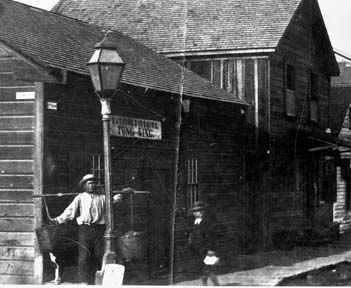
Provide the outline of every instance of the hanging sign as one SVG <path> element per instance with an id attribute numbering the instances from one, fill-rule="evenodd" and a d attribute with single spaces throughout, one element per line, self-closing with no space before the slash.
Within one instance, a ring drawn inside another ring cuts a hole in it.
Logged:
<path id="1" fill-rule="evenodd" d="M 129 137 L 136 138 L 141 138 L 155 140 L 162 140 L 161 122 L 159 121 L 140 119 L 119 116 L 111 115 L 111 128 L 110 130 L 111 136 Z"/>

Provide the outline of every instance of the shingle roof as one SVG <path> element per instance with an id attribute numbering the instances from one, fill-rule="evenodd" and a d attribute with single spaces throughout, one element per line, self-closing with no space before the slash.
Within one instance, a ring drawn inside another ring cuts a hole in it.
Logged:
<path id="1" fill-rule="evenodd" d="M 351 98 L 351 66 L 348 66 L 350 62 L 339 62 L 340 71 L 340 75 L 337 77 L 331 77 L 331 95 L 330 110 L 332 115 L 331 120 L 331 127 L 332 131 L 339 133 L 344 125 L 347 129 L 348 137 L 349 139 L 350 133 L 348 130 L 348 125 L 349 109 Z"/>
<path id="2" fill-rule="evenodd" d="M 345 118 L 348 113 L 349 108 L 351 99 L 351 86 L 343 86 L 345 87 L 340 86 L 338 87 L 332 87 L 331 90 L 331 101 L 330 106 L 331 120 L 330 127 L 334 133 L 339 133 L 345 121 Z"/>
<path id="3" fill-rule="evenodd" d="M 123 32 L 158 52 L 163 53 L 171 53 L 185 51 L 252 49 L 276 47 L 298 6 L 302 0 L 252 0 L 246 1 L 238 0 L 100 0 L 60 0 L 52 10 L 87 22 L 117 29 Z"/>
<path id="4" fill-rule="evenodd" d="M 103 28 L 33 7 L 9 0 L 0 0 L 0 42 L 6 45 L 39 65 L 63 69 L 83 74 L 88 74 L 87 64 L 94 50 L 94 45 L 102 40 L 104 33 Z M 110 38 L 118 43 L 118 48 L 126 65 L 121 81 L 130 84 L 175 93 L 183 93 L 190 96 L 230 102 L 246 105 L 246 102 L 235 97 L 216 87 L 206 80 L 187 70 L 182 74 L 183 68 L 171 60 L 167 59 L 132 39 L 118 32 L 109 33 Z"/>
<path id="5" fill-rule="evenodd" d="M 340 74 L 338 77 L 332 77 L 331 80 L 331 86 L 334 87 L 338 87 L 342 86 L 351 87 L 351 63 L 350 61 L 346 62 L 339 62 Z"/>

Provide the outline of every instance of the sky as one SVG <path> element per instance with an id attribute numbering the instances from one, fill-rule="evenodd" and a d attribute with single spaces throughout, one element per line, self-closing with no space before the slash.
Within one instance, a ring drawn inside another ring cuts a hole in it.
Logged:
<path id="1" fill-rule="evenodd" d="M 346 55 L 351 57 L 351 34 L 349 30 L 351 26 L 351 0 L 318 0 L 331 42 L 333 47 L 339 51 L 345 53 Z M 26 4 L 44 9 L 49 10 L 57 3 L 57 0 L 15 0 Z M 168 0 L 161 0 L 166 1 Z"/>
<path id="2" fill-rule="evenodd" d="M 322 13 L 323 17 L 333 48 L 345 53 L 346 55 L 351 57 L 351 35 L 350 31 L 351 23 L 351 0 L 318 0 Z"/>
<path id="3" fill-rule="evenodd" d="M 59 0 L 15 0 L 15 1 L 24 3 L 25 4 L 41 8 L 46 10 L 50 10 L 58 1 Z"/>

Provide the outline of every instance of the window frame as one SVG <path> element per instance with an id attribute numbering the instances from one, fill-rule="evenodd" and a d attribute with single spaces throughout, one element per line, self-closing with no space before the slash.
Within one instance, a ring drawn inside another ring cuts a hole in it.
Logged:
<path id="1" fill-rule="evenodd" d="M 287 62 L 285 64 L 285 70 L 284 81 L 285 85 L 284 94 L 284 110 L 286 115 L 290 117 L 296 117 L 297 115 L 297 91 L 296 70 L 297 70 L 296 66 L 291 63 Z M 290 71 L 289 67 L 293 68 L 293 74 L 289 75 Z M 290 82 L 293 81 L 293 83 Z"/>
<path id="2" fill-rule="evenodd" d="M 319 155 L 319 156 L 312 158 L 311 161 L 310 173 L 312 182 L 311 183 L 314 191 L 313 196 L 313 202 L 315 207 L 323 206 L 323 205 L 327 204 L 336 203 L 336 193 L 337 195 L 336 186 L 337 164 L 334 156 L 324 155 Z"/>
<path id="3" fill-rule="evenodd" d="M 320 99 L 319 92 L 319 78 L 320 78 L 318 74 L 313 72 L 312 71 L 309 75 L 309 119 L 311 122 L 318 123 L 319 121 L 319 117 L 320 113 L 319 108 L 319 97 Z M 316 110 L 315 113 L 312 113 L 312 102 L 315 102 L 316 108 L 315 106 Z M 314 114 L 316 114 L 316 117 L 313 117 Z"/>
<path id="4" fill-rule="evenodd" d="M 91 172 L 97 179 L 97 185 L 103 185 L 104 183 L 104 172 L 105 174 L 104 165 L 104 157 L 102 154 L 94 153 L 92 154 L 91 155 Z"/>
<path id="5" fill-rule="evenodd" d="M 246 73 L 246 60 L 250 60 L 269 59 L 265 56 L 259 57 L 223 57 L 213 58 L 191 59 L 184 60 L 180 63 L 190 70 L 209 81 L 220 88 L 240 99 L 246 99 L 245 85 L 247 85 L 245 77 Z M 201 75 L 192 69 L 195 67 L 191 64 L 195 62 L 210 62 L 210 77 L 206 78 Z M 217 60 L 219 63 L 219 69 L 216 70 L 220 72 L 219 79 L 220 83 L 219 87 L 214 81 L 215 78 L 218 79 L 218 77 L 214 77 L 214 67 Z"/>
<path id="6" fill-rule="evenodd" d="M 196 157 L 190 157 L 187 162 L 187 184 L 189 193 L 190 203 L 190 205 L 191 209 L 194 205 L 194 203 L 200 199 L 199 185 L 198 178 L 198 158 Z"/>
<path id="7" fill-rule="evenodd" d="M 336 160 L 334 156 L 329 156 L 325 155 L 322 159 L 321 161 L 322 167 L 321 166 L 322 171 L 321 180 L 321 193 L 320 204 L 325 203 L 335 203 L 336 201 L 337 185 L 336 181 L 337 171 L 337 167 Z"/>

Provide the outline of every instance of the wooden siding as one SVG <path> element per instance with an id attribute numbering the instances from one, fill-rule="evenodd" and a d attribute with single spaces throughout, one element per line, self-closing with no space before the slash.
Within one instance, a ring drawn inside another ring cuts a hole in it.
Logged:
<path id="1" fill-rule="evenodd" d="M 330 77 L 325 67 L 325 56 L 318 53 L 321 48 L 315 34 L 309 30 L 311 26 L 308 7 L 302 7 L 297 13 L 294 19 L 300 19 L 292 21 L 280 43 L 276 53 L 271 57 L 271 85 L 272 117 L 272 133 L 276 135 L 280 134 L 285 131 L 285 133 L 297 127 L 297 122 L 307 132 L 315 137 L 323 137 L 325 128 L 329 126 L 329 115 Z M 284 115 L 285 76 L 285 66 L 288 62 L 296 68 L 296 75 L 297 117 L 288 117 Z M 308 96 L 309 90 L 308 78 L 311 73 L 316 73 L 319 78 L 319 119 L 318 123 L 314 123 L 308 120 L 309 102 Z M 295 121 L 299 118 L 299 122 Z"/>
<path id="2" fill-rule="evenodd" d="M 10 51 L 0 46 L 0 171 L 0 266 L 0 284 L 33 284 L 34 269 L 33 265 L 34 257 L 34 228 L 33 223 L 34 215 L 34 206 L 31 196 L 33 192 L 33 181 L 34 173 L 33 169 L 34 153 L 34 99 L 17 99 L 16 92 L 34 92 L 35 88 L 34 83 L 17 79 L 13 72 L 14 68 L 21 69 L 22 62 Z"/>
<path id="3" fill-rule="evenodd" d="M 270 124 L 271 145 L 270 154 L 270 164 L 272 169 L 271 182 L 273 192 L 270 207 L 272 212 L 270 221 L 271 230 L 289 229 L 293 224 L 297 229 L 306 222 L 306 211 L 304 195 L 304 186 L 308 181 L 307 176 L 300 173 L 298 165 L 299 161 L 308 161 L 309 157 L 306 146 L 299 144 L 300 139 L 307 135 L 315 138 L 326 139 L 325 129 L 330 125 L 329 112 L 330 98 L 330 76 L 327 70 L 326 56 L 319 52 L 324 51 L 322 47 L 321 36 L 315 27 L 322 24 L 310 22 L 315 21 L 315 17 L 310 15 L 310 9 L 306 3 L 300 7 L 288 27 L 278 47 L 277 52 L 270 57 L 270 85 L 271 89 Z M 286 91 L 285 75 L 287 64 L 294 66 L 296 70 L 296 117 L 286 116 L 284 100 Z M 317 122 L 309 121 L 309 81 L 310 73 L 318 74 L 318 96 L 319 118 Z M 323 207 L 316 208 L 315 213 L 331 224 L 330 210 L 331 204 L 326 203 Z M 298 183 L 296 177 L 300 177 Z"/>
<path id="4" fill-rule="evenodd" d="M 330 54 L 325 55 L 327 41 L 326 36 L 320 27 L 324 25 L 312 7 L 305 0 L 294 16 L 278 45 L 276 52 L 270 54 L 269 58 L 240 56 L 236 56 L 234 60 L 242 69 L 245 81 L 244 98 L 251 104 L 246 114 L 247 127 L 251 132 L 242 136 L 246 148 L 242 162 L 246 165 L 243 170 L 244 188 L 242 192 L 245 196 L 241 196 L 241 204 L 245 205 L 246 215 L 243 219 L 250 231 L 246 231 L 247 247 L 251 245 L 265 249 L 273 242 L 272 235 L 282 229 L 287 229 L 293 226 L 297 229 L 306 224 L 305 187 L 308 181 L 307 176 L 302 173 L 299 166 L 300 162 L 309 161 L 308 148 L 302 144 L 301 139 L 307 136 L 329 140 L 324 130 L 330 126 L 330 77 L 328 69 Z M 292 117 L 287 115 L 285 110 L 286 84 L 286 64 L 292 65 L 296 70 L 296 116 Z M 318 75 L 318 122 L 310 121 L 309 80 L 311 73 Z M 241 183 L 230 179 L 230 173 L 225 170 L 219 175 L 207 173 L 200 178 L 215 185 L 221 183 L 230 189 L 231 183 Z M 191 147 L 191 143 L 186 143 L 194 151 L 199 150 L 203 158 L 213 157 L 219 161 L 225 157 L 230 160 L 232 155 L 208 153 L 208 148 L 200 150 L 205 147 Z M 331 223 L 331 203 L 326 203 L 315 209 L 315 214 Z M 221 134 L 225 128 L 218 125 L 216 137 L 226 147 L 224 138 Z M 187 58 L 187 61 L 217 59 L 214 55 L 202 59 L 198 56 Z M 194 137 L 193 131 L 182 129 L 182 135 Z M 201 189 L 213 188 L 202 183 Z M 203 163 L 198 168 L 206 169 Z M 236 210 L 236 214 L 240 218 L 240 212 Z M 202 144 L 203 139 L 197 141 Z M 216 119 L 217 124 L 222 122 Z M 230 140 L 233 145 L 236 141 Z M 218 167 L 212 167 L 215 171 Z M 313 145 L 324 145 L 319 143 Z"/>
<path id="5" fill-rule="evenodd" d="M 305 1 L 294 16 L 282 38 L 276 51 L 267 58 L 238 56 L 234 60 L 242 69 L 245 86 L 243 98 L 251 104 L 246 114 L 248 129 L 252 132 L 242 136 L 246 145 L 247 150 L 244 158 L 245 168 L 244 173 L 245 185 L 243 201 L 246 206 L 246 226 L 251 228 L 246 238 L 260 244 L 264 249 L 272 243 L 272 235 L 278 230 L 285 229 L 294 225 L 304 225 L 306 221 L 304 186 L 307 182 L 306 177 L 299 170 L 298 161 L 308 161 L 307 147 L 300 143 L 301 136 L 310 136 L 328 140 L 324 130 L 330 126 L 330 77 L 328 69 L 328 56 L 324 55 L 326 39 L 324 34 L 317 28 L 324 25 Z M 286 88 L 286 64 L 292 65 L 296 70 L 296 117 L 286 116 L 285 106 Z M 318 122 L 310 121 L 309 78 L 311 73 L 318 75 Z M 223 172 L 219 175 L 206 174 L 202 177 L 210 182 L 214 181 L 230 187 L 230 173 Z M 331 205 L 326 203 L 321 207 L 315 209 L 315 213 L 328 221 L 332 221 L 329 214 Z M 209 153 L 205 149 L 200 156 L 221 159 L 226 156 L 230 159 L 231 155 Z M 216 59 L 214 55 L 205 58 L 193 57 L 188 61 Z M 194 132 L 182 129 L 182 135 L 188 136 Z M 223 132 L 225 128 L 217 125 L 217 131 Z M 225 141 L 220 132 L 216 136 Z M 300 177 L 298 185 L 296 177 Z M 216 120 L 217 124 L 223 122 Z"/>
<path id="6" fill-rule="evenodd" d="M 233 114 L 240 115 L 242 111 L 229 112 L 225 108 L 222 112 L 215 110 L 222 105 L 216 103 L 215 108 L 209 108 L 212 104 L 202 103 L 202 108 L 198 111 L 185 114 L 181 129 L 182 141 L 184 149 L 198 156 L 199 168 L 199 188 L 218 200 L 216 206 L 221 207 L 227 205 L 232 205 L 230 212 L 218 213 L 219 222 L 223 223 L 222 227 L 227 227 L 227 232 L 219 231 L 222 244 L 221 253 L 229 250 L 233 253 L 240 250 L 251 251 L 256 246 L 260 246 L 263 241 L 259 241 L 265 232 L 268 221 L 266 215 L 270 214 L 269 197 L 270 186 L 265 177 L 270 177 L 269 173 L 262 173 L 262 171 L 268 171 L 265 163 L 267 152 L 269 148 L 268 134 L 270 130 L 270 62 L 268 56 L 236 56 L 228 55 L 226 59 L 235 67 L 237 73 L 233 73 L 231 81 L 235 87 L 232 87 L 234 92 L 251 104 L 244 113 L 246 123 L 244 128 L 243 123 L 229 116 Z M 212 59 L 217 60 L 214 56 L 205 58 L 194 57 L 187 61 L 199 61 Z M 233 131 L 227 130 L 230 125 L 238 125 L 243 127 L 232 127 Z M 181 165 L 186 165 L 187 159 L 183 159 Z M 232 219 L 233 223 L 228 223 L 227 219 Z M 190 117 L 193 117 L 192 122 L 188 123 Z M 262 175 L 262 179 L 258 180 L 258 175 Z M 240 147 L 243 142 L 245 147 Z M 186 243 L 184 238 L 182 243 Z"/>
<path id="7" fill-rule="evenodd" d="M 190 111 L 182 115 L 181 137 L 180 142 L 179 183 L 177 198 L 177 209 L 174 262 L 176 271 L 192 271 L 194 263 L 192 255 L 188 249 L 187 241 L 189 225 L 190 191 L 188 183 L 188 160 L 195 157 L 198 162 L 198 190 L 200 198 L 208 203 L 210 217 L 214 216 L 216 220 L 217 238 L 216 249 L 224 263 L 229 263 L 235 253 L 244 248 L 242 244 L 247 234 L 247 227 L 245 227 L 243 219 L 248 212 L 244 204 L 242 174 L 243 170 L 242 143 L 241 132 L 243 128 L 240 110 L 235 106 L 190 99 Z"/>
<path id="8" fill-rule="evenodd" d="M 348 200 L 350 202 L 350 187 L 347 187 L 351 184 L 346 182 L 350 180 L 345 179 L 345 171 L 343 174 L 342 170 L 346 168 L 337 167 L 337 200 L 333 206 L 333 221 L 340 224 L 340 232 L 343 233 L 350 231 L 351 227 L 351 216 L 350 203 L 347 203 Z M 346 162 L 349 166 L 349 160 L 346 160 Z"/>
<path id="9" fill-rule="evenodd" d="M 173 131 L 174 119 L 173 106 L 176 100 L 172 99 L 171 95 L 129 86 L 123 86 L 123 92 L 112 100 L 111 114 L 134 118 L 156 120 L 162 122 L 162 141 L 111 136 L 112 176 L 113 189 L 120 189 L 126 187 L 131 187 L 138 190 L 151 191 L 151 195 L 134 195 L 133 200 L 133 219 L 131 216 L 130 197 L 125 195 L 123 203 L 115 208 L 115 221 L 119 236 L 132 228 L 131 219 L 135 231 L 146 233 L 144 239 L 148 247 L 146 258 L 137 265 L 133 265 L 132 270 L 137 270 L 146 277 L 150 271 L 161 270 L 168 265 L 169 231 L 170 203 L 174 148 L 174 135 Z M 68 73 L 68 85 L 49 84 L 45 86 L 45 101 L 57 103 L 57 110 L 45 108 L 44 119 L 45 124 L 44 147 L 44 185 L 43 192 L 48 193 L 64 193 L 81 191 L 77 184 L 83 175 L 93 172 L 93 154 L 103 156 L 103 145 L 101 111 L 101 106 L 91 86 L 90 78 Z M 53 217 L 59 215 L 72 199 L 72 197 L 63 197 L 55 199 L 51 197 L 48 201 L 50 213 Z M 47 271 L 50 264 L 44 263 L 44 270 Z M 103 171 L 103 160 L 100 167 Z M 102 176 L 101 183 L 105 180 Z"/>
<path id="10" fill-rule="evenodd" d="M 111 136 L 112 156 L 112 182 L 114 189 L 129 187 L 139 190 L 151 191 L 150 195 L 134 195 L 133 200 L 133 222 L 134 230 L 144 232 L 148 248 L 146 258 L 132 268 L 146 277 L 155 272 L 169 268 L 170 228 L 171 204 L 176 140 L 174 130 L 177 117 L 176 110 L 179 101 L 177 96 L 130 86 L 122 86 L 123 92 L 113 100 L 112 115 L 154 120 L 162 122 L 162 141 L 117 137 Z M 213 205 L 213 209 L 223 209 L 223 213 L 218 213 L 220 240 L 220 251 L 225 255 L 229 245 L 233 251 L 239 250 L 239 239 L 243 237 L 243 226 L 241 218 L 248 211 L 244 211 L 240 201 L 242 159 L 240 153 L 240 109 L 228 104 L 191 99 L 191 105 L 196 105 L 196 109 L 188 114 L 183 112 L 184 122 L 181 128 L 180 166 L 179 185 L 177 192 L 177 200 L 182 217 L 176 216 L 175 251 L 174 262 L 176 269 L 180 268 L 179 257 L 189 252 L 184 244 L 184 232 L 188 230 L 184 222 L 189 216 L 186 211 L 189 207 L 188 193 L 183 181 L 187 171 L 186 162 L 189 155 L 194 152 L 201 157 L 200 173 L 201 189 L 204 197 Z M 102 130 L 100 110 L 100 104 L 91 89 L 90 79 L 70 73 L 67 86 L 52 84 L 46 85 L 46 101 L 57 103 L 58 110 L 45 109 L 45 121 L 44 193 L 78 191 L 77 183 L 84 174 L 92 172 L 92 154 L 102 154 Z M 115 211 L 115 221 L 119 235 L 131 229 L 130 197 L 125 195 L 123 204 L 118 206 Z M 56 200 L 50 198 L 49 208 L 52 216 L 58 216 L 73 198 L 64 197 Z M 192 262 L 188 256 L 182 260 Z M 74 88 L 68 84 L 75 82 Z"/>

